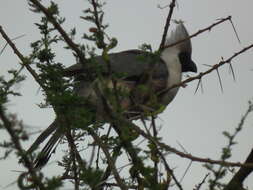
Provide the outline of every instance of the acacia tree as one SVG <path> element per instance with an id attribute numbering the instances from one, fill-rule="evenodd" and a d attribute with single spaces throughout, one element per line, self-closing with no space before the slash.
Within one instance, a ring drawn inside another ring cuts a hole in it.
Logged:
<path id="1" fill-rule="evenodd" d="M 88 32 L 83 34 L 83 38 L 94 43 L 94 46 L 75 42 L 76 28 L 68 32 L 61 27 L 65 19 L 60 16 L 57 4 L 51 2 L 50 6 L 46 7 L 39 0 L 29 0 L 28 2 L 32 11 L 41 15 L 41 22 L 36 24 L 42 37 L 31 44 L 32 52 L 25 57 L 0 26 L 0 33 L 20 60 L 21 69 L 8 71 L 12 79 L 6 80 L 1 76 L 0 107 L 1 129 L 6 130 L 10 136 L 10 141 L 1 143 L 1 147 L 5 149 L 5 160 L 14 150 L 28 172 L 21 173 L 18 179 L 18 185 L 20 189 L 55 189 L 63 187 L 62 181 L 72 181 L 75 189 L 169 189 L 174 185 L 179 189 L 184 189 L 175 175 L 166 157 L 169 152 L 190 160 L 204 163 L 209 175 L 209 180 L 205 180 L 208 175 L 193 189 L 201 189 L 203 184 L 207 183 L 210 190 L 218 189 L 231 190 L 244 189 L 243 182 L 252 171 L 253 165 L 253 150 L 248 156 L 245 163 L 235 163 L 226 161 L 231 157 L 232 147 L 235 143 L 235 137 L 241 130 L 245 120 L 249 113 L 253 111 L 253 106 L 251 102 L 234 133 L 224 132 L 224 136 L 228 139 L 228 144 L 223 150 L 220 160 L 215 160 L 197 157 L 177 150 L 163 142 L 157 130 L 156 121 L 156 115 L 161 112 L 164 108 L 158 106 L 157 110 L 145 113 L 140 119 L 142 124 L 136 124 L 124 117 L 124 112 L 117 101 L 117 94 L 122 92 L 116 85 L 112 88 L 106 89 L 107 93 L 103 93 L 97 87 L 97 94 L 101 97 L 107 125 L 93 121 L 97 117 L 91 104 L 86 100 L 77 96 L 73 92 L 74 81 L 70 78 L 66 78 L 64 63 L 55 62 L 57 55 L 54 51 L 54 46 L 63 43 L 66 51 L 71 51 L 77 63 L 82 63 L 88 77 L 96 77 L 100 82 L 105 80 L 100 74 L 100 68 L 94 63 L 93 59 L 97 54 L 97 50 L 102 51 L 102 56 L 106 64 L 108 54 L 117 44 L 117 40 L 108 36 L 106 32 L 107 25 L 103 23 L 103 3 L 97 0 L 89 0 L 90 6 L 80 18 L 92 23 L 94 27 L 90 28 Z M 21 143 L 29 137 L 21 121 L 18 120 L 15 114 L 10 114 L 7 110 L 6 104 L 11 96 L 17 96 L 21 94 L 13 90 L 13 86 L 26 79 L 21 74 L 26 68 L 40 86 L 44 94 L 45 100 L 40 106 L 45 107 L 52 106 L 65 137 L 62 141 L 68 143 L 68 149 L 65 156 L 58 162 L 59 166 L 64 168 L 64 172 L 59 176 L 51 178 L 46 178 L 41 171 L 35 169 L 33 160 L 38 155 L 27 153 L 23 148 Z M 232 72 L 231 61 L 253 47 L 252 43 L 225 60 L 213 66 L 208 70 L 193 77 L 188 78 L 179 84 L 175 85 L 166 91 L 176 87 L 182 86 L 194 80 L 199 80 L 198 87 L 201 86 L 201 79 L 206 75 L 214 71 L 218 71 L 219 67 L 229 63 Z M 141 48 L 156 57 L 165 47 L 165 41 L 175 5 L 175 0 L 172 0 L 169 5 L 169 11 L 159 49 L 154 52 L 150 45 L 144 44 Z M 80 142 L 88 139 L 92 141 L 88 146 L 92 152 L 89 159 L 82 157 L 80 152 L 88 150 L 81 150 Z M 227 21 L 232 22 L 230 16 L 214 23 L 193 34 L 188 38 L 192 38 L 218 25 Z M 230 182 L 225 184 L 222 180 L 226 175 L 232 166 L 241 168 L 234 175 Z M 127 158 L 129 162 L 126 166 L 125 172 L 121 173 L 117 161 L 123 158 Z M 142 138 L 146 143 L 145 149 L 140 148 L 136 142 Z M 111 74 L 108 78 L 115 84 L 119 76 Z M 172 46 L 187 39 L 168 45 Z"/>

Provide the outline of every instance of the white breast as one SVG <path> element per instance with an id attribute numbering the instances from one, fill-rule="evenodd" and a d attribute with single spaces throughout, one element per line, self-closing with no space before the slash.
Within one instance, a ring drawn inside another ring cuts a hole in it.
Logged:
<path id="1" fill-rule="evenodd" d="M 181 82 L 182 76 L 182 71 L 181 64 L 178 57 L 178 53 L 176 49 L 172 48 L 167 48 L 162 52 L 161 57 L 166 64 L 167 66 L 169 75 L 167 83 L 167 88 L 169 88 L 175 84 L 177 84 Z M 179 88 L 177 88 L 179 87 L 171 89 L 164 97 L 163 100 L 164 104 L 169 104 L 173 99 L 177 93 Z"/>

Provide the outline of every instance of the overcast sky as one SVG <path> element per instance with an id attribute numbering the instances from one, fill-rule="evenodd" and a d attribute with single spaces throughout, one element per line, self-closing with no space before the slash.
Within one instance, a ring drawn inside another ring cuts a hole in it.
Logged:
<path id="1" fill-rule="evenodd" d="M 160 116 L 160 121 L 163 125 L 160 135 L 167 144 L 180 149 L 178 142 L 182 144 L 187 151 L 196 156 L 207 157 L 218 159 L 222 148 L 226 143 L 221 131 L 227 130 L 232 132 L 239 122 L 242 114 L 246 112 L 248 100 L 252 100 L 253 94 L 252 82 L 253 78 L 253 51 L 250 50 L 232 61 L 236 77 L 234 82 L 228 66 L 223 66 L 220 70 L 224 92 L 220 90 L 217 74 L 214 72 L 204 77 L 203 82 L 204 92 L 199 91 L 194 95 L 197 82 L 189 83 L 187 88 L 181 89 L 174 100 Z M 175 10 L 173 18 L 183 20 L 190 34 L 208 26 L 221 18 L 231 15 L 242 44 L 239 44 L 231 25 L 227 22 L 204 34 L 192 39 L 193 51 L 193 59 L 198 66 L 199 72 L 203 72 L 209 68 L 203 64 L 210 65 L 218 64 L 222 57 L 226 59 L 241 49 L 253 43 L 253 29 L 252 22 L 253 14 L 252 10 L 253 0 L 238 1 L 234 0 L 184 0 L 178 0 L 178 6 Z M 105 8 L 105 20 L 110 25 L 107 31 L 109 35 L 118 39 L 118 45 L 113 51 L 117 51 L 136 48 L 145 43 L 151 44 L 154 49 L 158 48 L 161 38 L 167 14 L 169 10 L 168 8 L 162 9 L 157 8 L 158 3 L 163 7 L 171 1 L 165 0 L 137 0 L 109 0 Z M 16 40 L 15 43 L 22 53 L 27 56 L 30 52 L 29 44 L 39 38 L 39 33 L 33 23 L 39 20 L 39 16 L 29 11 L 27 1 L 1 0 L 0 9 L 0 24 L 11 38 L 25 34 L 23 38 Z M 24 72 L 27 76 L 27 80 L 18 88 L 24 96 L 14 99 L 9 105 L 9 111 L 18 114 L 25 124 L 32 126 L 31 131 L 46 128 L 55 117 L 51 109 L 41 109 L 37 106 L 43 99 L 37 85 L 28 73 Z M 79 33 L 88 32 L 89 25 L 79 18 L 83 10 L 87 8 L 88 4 L 85 0 L 68 1 L 56 0 L 60 3 L 60 12 L 67 18 L 63 28 L 68 30 L 76 26 Z M 253 146 L 252 136 L 253 132 L 253 119 L 252 113 L 245 123 L 244 130 L 236 137 L 239 144 L 234 147 L 232 161 L 239 161 L 243 162 Z M 0 188 L 14 181 L 17 175 L 13 170 L 20 170 L 14 155 L 12 160 L 0 162 Z M 206 172 L 199 163 L 194 163 L 183 182 L 184 189 L 191 189 L 205 176 Z M 19 68 L 18 61 L 9 46 L 0 57 L 1 75 L 11 68 Z M 188 160 L 179 160 L 177 156 L 170 156 L 171 163 L 175 169 L 177 176 L 181 176 L 189 162 Z M 75 63 L 70 53 L 63 53 L 60 48 L 57 52 L 57 59 L 67 66 Z M 245 183 L 251 190 L 253 187 L 253 174 Z M 0 49 L 5 45 L 4 41 L 0 36 Z M 1 138 L 6 138 L 6 134 L 1 131 Z M 54 168 L 45 169 L 53 172 Z M 23 146 L 28 147 L 31 141 Z"/>

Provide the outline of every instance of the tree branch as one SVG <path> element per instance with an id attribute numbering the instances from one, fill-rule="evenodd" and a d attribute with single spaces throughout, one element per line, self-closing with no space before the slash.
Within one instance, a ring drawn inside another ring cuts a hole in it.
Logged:
<path id="1" fill-rule="evenodd" d="M 166 40 L 167 33 L 170 25 L 170 23 L 172 16 L 175 5 L 176 0 L 172 0 L 169 6 L 170 8 L 166 21 L 166 24 L 165 25 L 163 34 L 162 39 L 160 44 L 159 49 L 160 50 L 164 49 L 164 47 Z"/>
<path id="2" fill-rule="evenodd" d="M 30 73 L 34 78 L 39 85 L 45 90 L 45 88 L 43 84 L 40 80 L 39 76 L 36 73 L 30 66 L 31 63 L 30 63 L 29 59 L 28 59 L 22 55 L 20 51 L 17 49 L 15 45 L 5 32 L 2 27 L 1 25 L 0 28 L 0 32 L 2 36 L 10 46 L 21 61 L 21 63 L 19 62 L 21 65 L 22 66 L 24 66 Z"/>

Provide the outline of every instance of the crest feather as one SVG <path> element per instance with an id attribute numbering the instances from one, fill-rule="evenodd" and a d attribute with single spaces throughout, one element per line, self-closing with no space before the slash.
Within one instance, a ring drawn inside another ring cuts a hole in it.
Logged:
<path id="1" fill-rule="evenodd" d="M 188 31 L 187 30 L 183 23 L 183 21 L 175 21 L 175 22 L 177 25 L 175 29 L 173 30 L 172 31 L 169 37 L 166 41 L 166 45 L 168 45 L 172 44 L 189 37 Z M 172 47 L 172 48 L 176 48 L 181 52 L 187 52 L 191 53 L 192 52 L 192 48 L 191 41 L 192 40 L 188 39 Z"/>

